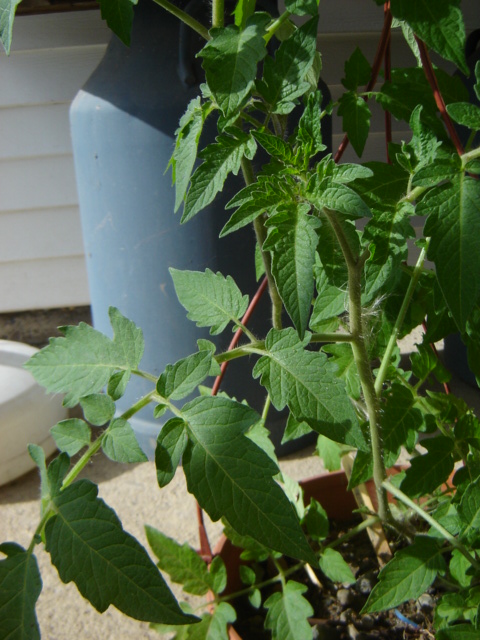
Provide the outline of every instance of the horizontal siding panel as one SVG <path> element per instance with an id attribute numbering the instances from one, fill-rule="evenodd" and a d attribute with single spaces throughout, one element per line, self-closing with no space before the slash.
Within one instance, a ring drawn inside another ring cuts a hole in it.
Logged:
<path id="1" fill-rule="evenodd" d="M 19 15 L 15 18 L 13 33 L 11 52 L 32 49 L 39 49 L 58 48 L 107 43 L 112 34 L 106 24 L 101 18 L 99 9 L 84 11 L 46 14 L 42 15 Z"/>
<path id="2" fill-rule="evenodd" d="M 105 45 L 100 44 L 86 47 L 73 47 L 60 50 L 53 49 L 13 53 L 10 57 L 0 56 L 0 76 L 2 80 L 2 90 L 0 94 L 0 107 L 10 106 L 55 103 L 67 103 L 72 100 L 81 86 L 86 82 L 92 71 L 100 61 L 105 51 Z"/>
<path id="3" fill-rule="evenodd" d="M 84 257 L 74 257 L 23 262 L 0 263 L 0 313 L 34 309 L 89 305 L 89 297 Z"/>
<path id="4" fill-rule="evenodd" d="M 47 210 L 6 212 L 0 214 L 0 250 L 1 262 L 42 259 L 53 257 L 81 256 L 83 252 L 83 242 L 78 207 Z"/>
<path id="5" fill-rule="evenodd" d="M 69 125 L 69 104 L 38 105 L 0 109 L 0 160 L 47 155 L 66 155 L 72 153 Z"/>
<path id="6" fill-rule="evenodd" d="M 78 201 L 72 156 L 60 156 L 56 157 L 48 157 L 26 158 L 21 160 L 7 161 L 0 162 L 0 211 L 9 211 L 70 206 L 76 205 Z"/>

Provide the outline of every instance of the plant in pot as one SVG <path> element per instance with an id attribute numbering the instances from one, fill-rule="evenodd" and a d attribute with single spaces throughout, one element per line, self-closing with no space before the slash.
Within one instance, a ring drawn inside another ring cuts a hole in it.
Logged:
<path id="1" fill-rule="evenodd" d="M 235 638 L 233 594 L 224 593 L 227 573 L 222 558 L 211 553 L 201 513 L 224 522 L 228 536 L 252 558 L 274 566 L 274 576 L 264 580 L 251 565 L 239 571 L 252 603 L 265 613 L 264 628 L 275 638 L 312 638 L 316 612 L 307 599 L 302 570 L 314 582 L 353 582 L 352 570 L 338 551 L 344 541 L 365 529 L 388 538 L 395 552 L 390 560 L 380 553 L 381 572 L 362 608 L 363 615 L 396 608 L 436 586 L 434 619 L 418 632 L 446 640 L 479 637 L 480 422 L 474 411 L 448 390 L 448 375 L 431 346 L 457 327 L 472 355 L 479 354 L 480 222 L 480 149 L 461 146 L 454 124 L 480 130 L 480 109 L 469 103 L 462 82 L 432 65 L 429 48 L 465 72 L 463 17 L 456 0 L 426 5 L 415 0 L 393 0 L 383 6 L 384 26 L 372 65 L 358 48 L 345 63 L 344 93 L 325 109 L 317 86 L 322 60 L 316 49 L 318 10 L 316 0 L 290 0 L 280 17 L 273 17 L 244 0 L 237 3 L 233 23 L 225 26 L 223 2 L 214 0 L 210 30 L 165 0 L 155 0 L 206 39 L 200 55 L 207 80 L 179 123 L 171 165 L 186 224 L 220 193 L 229 174 L 242 172 L 246 184 L 228 203 L 221 237 L 253 223 L 257 241 L 258 293 L 249 301 L 228 274 L 171 270 L 175 290 L 190 319 L 215 335 L 232 327 L 236 332 L 229 349 L 219 354 L 209 340 L 199 340 L 197 352 L 167 366 L 159 377 L 138 369 L 144 348 L 142 331 L 113 307 L 110 311 L 113 339 L 84 324 L 68 327 L 26 365 L 49 392 L 64 393 L 66 406 L 80 404 L 85 417 L 62 421 L 51 429 L 62 453 L 48 465 L 40 448 L 29 447 L 41 476 L 41 518 L 27 550 L 12 542 L 0 545 L 0 613 L 5 637 L 39 637 L 34 605 L 42 587 L 34 547 L 44 543 L 63 582 L 74 581 L 82 594 L 101 612 L 112 604 L 127 615 L 175 632 L 178 638 Z M 141 544 L 125 531 L 113 510 L 97 497 L 97 486 L 77 476 L 99 450 L 120 463 L 145 460 L 128 420 L 149 403 L 164 421 L 155 452 L 158 486 L 166 486 L 182 464 L 189 491 L 197 498 L 202 557 L 150 527 L 146 533 L 162 569 L 190 593 L 210 594 L 205 614 L 180 606 Z M 263 425 L 271 405 L 290 411 L 284 437 L 287 441 L 314 430 L 318 435 L 317 451 L 331 469 L 347 459 L 350 489 L 373 479 L 374 499 L 359 509 L 365 520 L 337 539 L 329 539 L 321 495 L 305 508 L 297 499 L 301 491 L 282 475 Z M 266 389 L 263 414 L 218 391 L 226 365 L 249 358 L 253 377 Z M 370 98 L 385 108 L 388 152 L 386 162 L 341 163 L 342 154 L 349 140 L 360 157 L 369 135 Z M 323 157 L 322 120 L 335 109 L 342 118 L 346 136 L 335 157 Z M 390 29 L 400 29 L 412 50 L 412 68 L 390 68 Z M 271 298 L 271 328 L 265 336 L 253 335 L 247 323 L 265 289 Z M 114 408 L 133 375 L 151 382 L 151 391 L 119 415 Z M 216 119 L 218 138 L 201 152 L 200 165 L 194 168 L 201 130 L 208 119 Z M 409 360 L 401 359 L 398 341 L 422 324 L 425 330 Z M 411 138 L 395 145 L 391 139 L 391 116 L 409 123 Z M 411 464 L 392 478 L 387 473 L 405 449 L 411 456 Z M 257 172 L 252 163 L 259 147 L 269 156 Z M 299 122 L 290 128 L 287 116 L 301 103 Z M 408 243 L 415 237 L 415 227 L 421 227 L 409 261 Z M 274 55 L 266 51 L 272 37 L 280 42 Z M 475 92 L 480 95 L 480 68 L 475 68 Z M 385 64 L 384 83 L 376 87 L 382 60 Z M 277 585 L 273 594 L 260 591 L 265 582 Z"/>

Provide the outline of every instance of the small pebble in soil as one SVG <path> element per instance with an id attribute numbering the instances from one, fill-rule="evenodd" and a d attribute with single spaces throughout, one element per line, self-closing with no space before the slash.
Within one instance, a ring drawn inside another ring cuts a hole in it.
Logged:
<path id="1" fill-rule="evenodd" d="M 417 603 L 417 610 L 420 610 L 428 614 L 432 612 L 435 606 L 435 602 L 432 596 L 427 593 L 425 593 L 418 598 Z"/>
<path id="2" fill-rule="evenodd" d="M 361 576 L 356 582 L 355 587 L 358 592 L 363 595 L 368 596 L 372 590 L 376 580 L 375 574 L 372 571 Z"/>
<path id="3" fill-rule="evenodd" d="M 353 598 L 353 594 L 352 593 L 349 589 L 342 588 L 337 591 L 337 600 L 340 605 L 340 606 L 345 607 L 349 606 L 351 603 Z"/>

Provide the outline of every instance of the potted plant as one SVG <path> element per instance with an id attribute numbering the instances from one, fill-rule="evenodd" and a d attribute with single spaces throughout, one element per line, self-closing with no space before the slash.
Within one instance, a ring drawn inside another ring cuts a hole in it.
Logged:
<path id="1" fill-rule="evenodd" d="M 34 551 L 37 544 L 44 544 L 63 581 L 72 581 L 100 612 L 112 604 L 129 616 L 160 625 L 178 625 L 178 637 L 225 638 L 236 613 L 222 593 L 226 580 L 223 561 L 215 556 L 207 567 L 195 553 L 154 531 L 147 532 L 162 568 L 185 582 L 186 591 L 214 593 L 203 618 L 181 608 L 143 547 L 125 531 L 114 512 L 98 497 L 96 485 L 77 476 L 99 449 L 120 463 L 144 460 L 128 420 L 150 402 L 157 417 L 170 415 L 158 436 L 155 458 L 159 487 L 169 484 L 181 461 L 189 490 L 213 520 L 223 519 L 230 536 L 254 557 L 271 557 L 280 589 L 262 603 L 254 570 L 242 571 L 253 601 L 267 608 L 265 624 L 275 638 L 311 638 L 312 609 L 282 558 L 291 558 L 314 575 L 342 583 L 352 579 L 351 571 L 326 533 L 326 515 L 319 502 L 297 505 L 289 481 L 281 475 L 263 426 L 270 406 L 290 411 L 285 440 L 313 430 L 319 437 L 317 449 L 332 468 L 341 456 L 355 454 L 348 481 L 351 489 L 373 478 L 376 500 L 361 510 L 367 519 L 357 529 L 382 526 L 398 550 L 382 569 L 362 611 L 367 615 L 419 597 L 439 580 L 434 626 L 439 640 L 477 637 L 479 597 L 480 422 L 463 400 L 439 391 L 434 380 L 447 385 L 448 375 L 431 346 L 457 327 L 472 354 L 479 353 L 480 223 L 480 149 L 461 146 L 454 123 L 480 130 L 480 109 L 468 102 L 462 82 L 431 65 L 429 48 L 465 71 L 463 17 L 456 0 L 426 5 L 415 0 L 395 0 L 384 5 L 384 24 L 375 60 L 370 64 L 358 48 L 345 63 L 344 93 L 324 110 L 316 83 L 322 62 L 316 48 L 318 9 L 316 0 L 290 0 L 278 19 L 242 0 L 237 4 L 233 24 L 224 25 L 223 2 L 214 1 L 210 30 L 165 0 L 156 1 L 206 38 L 200 54 L 207 81 L 180 122 L 171 162 L 184 223 L 196 216 L 221 191 L 228 174 L 242 172 L 246 185 L 228 202 L 222 237 L 253 223 L 258 243 L 258 271 L 264 274 L 257 294 L 250 301 L 226 273 L 170 270 L 175 289 L 191 320 L 217 334 L 232 326 L 237 331 L 228 350 L 218 354 L 212 342 L 200 339 L 197 350 L 154 376 L 138 369 L 144 348 L 142 331 L 113 307 L 110 311 L 113 339 L 84 324 L 63 328 L 63 333 L 29 361 L 27 367 L 50 392 L 64 393 L 66 406 L 81 405 L 85 417 L 55 424 L 52 432 L 62 453 L 47 466 L 41 448 L 29 447 L 41 475 L 41 518 L 28 550 L 7 542 L 0 547 L 6 558 L 0 562 L 0 610 L 5 637 L 39 637 L 34 606 L 42 585 Z M 262 414 L 218 391 L 223 371 L 234 359 L 252 359 L 252 374 L 267 391 Z M 388 161 L 353 164 L 339 161 L 348 141 L 361 156 L 369 131 L 369 99 L 375 99 L 387 112 Z M 324 148 L 320 122 L 335 108 L 342 117 L 347 137 L 335 156 L 318 159 Z M 391 25 L 401 29 L 414 54 L 412 68 L 390 69 L 389 52 Z M 247 324 L 263 291 L 269 289 L 273 326 L 264 337 L 253 334 Z M 114 408 L 133 375 L 150 380 L 152 389 L 119 416 Z M 409 362 L 401 361 L 398 340 L 425 322 L 425 332 Z M 217 117 L 218 138 L 203 150 L 199 167 L 193 171 L 199 138 L 206 120 Z M 410 139 L 394 145 L 389 134 L 391 115 L 410 124 Z M 392 479 L 386 474 L 404 448 L 413 456 L 409 467 Z M 413 215 L 423 222 L 413 263 L 408 263 L 408 242 L 414 237 Z M 286 129 L 286 116 L 301 102 L 302 113 L 294 130 Z M 260 146 L 269 156 L 256 174 L 251 164 Z M 267 43 L 274 37 L 281 43 L 273 56 L 267 53 Z M 385 58 L 385 82 L 377 89 L 380 65 Z M 475 92 L 480 95 L 480 64 L 475 65 Z M 199 514 L 203 555 L 210 555 Z M 299 27 L 290 20 L 294 15 L 303 18 Z M 197 398 L 181 402 L 199 388 Z M 92 427 L 107 425 L 99 436 Z"/>

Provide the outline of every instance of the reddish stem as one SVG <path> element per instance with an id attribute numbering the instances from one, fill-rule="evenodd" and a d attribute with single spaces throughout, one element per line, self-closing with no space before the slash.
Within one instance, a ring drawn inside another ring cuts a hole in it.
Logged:
<path id="1" fill-rule="evenodd" d="M 242 319 L 242 324 L 245 325 L 247 324 L 260 299 L 268 286 L 268 279 L 265 277 L 251 301 L 245 314 Z M 213 386 L 211 395 L 213 396 L 217 394 L 229 363 L 228 361 L 222 363 L 221 368 L 221 372 L 217 377 Z M 236 332 L 228 348 L 228 351 L 234 350 L 243 332 L 240 327 Z"/>
<path id="2" fill-rule="evenodd" d="M 415 36 L 419 49 L 423 68 L 427 79 L 431 87 L 437 107 L 445 124 L 451 139 L 459 155 L 464 154 L 464 149 L 454 125 L 446 109 L 445 102 L 441 93 L 438 83 L 425 43 L 416 36 Z"/>
<path id="3" fill-rule="evenodd" d="M 385 12 L 384 22 L 381 35 L 373 63 L 371 77 L 369 82 L 365 88 L 366 92 L 372 91 L 376 83 L 381 66 L 385 55 L 385 51 L 390 38 L 392 19 L 392 15 L 389 8 Z M 349 143 L 348 135 L 345 135 L 340 145 L 334 158 L 334 162 L 338 163 Z M 367 101 L 368 97 L 364 97 L 365 101 Z"/>
<path id="4" fill-rule="evenodd" d="M 211 563 L 213 555 L 204 522 L 203 512 L 197 502 L 197 519 L 199 532 L 200 550 L 200 555 L 208 564 Z M 248 323 L 252 314 L 265 291 L 268 285 L 268 280 L 266 276 L 261 283 L 257 291 L 253 297 L 241 321 L 245 327 Z M 221 371 L 215 381 L 211 394 L 213 397 L 217 394 L 229 363 L 229 360 L 221 364 Z M 228 348 L 228 352 L 235 348 L 243 332 L 240 327 L 236 332 Z"/>

